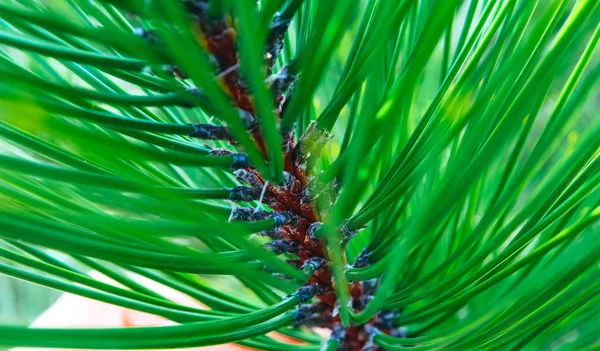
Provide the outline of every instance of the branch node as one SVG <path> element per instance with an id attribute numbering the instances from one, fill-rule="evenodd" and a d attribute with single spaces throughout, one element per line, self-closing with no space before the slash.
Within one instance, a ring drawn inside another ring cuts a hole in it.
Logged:
<path id="1" fill-rule="evenodd" d="M 324 258 L 320 257 L 311 257 L 304 262 L 300 268 L 303 273 L 311 275 L 318 271 L 318 270 L 326 264 L 326 260 Z"/>
<path id="2" fill-rule="evenodd" d="M 318 240 L 319 238 L 318 231 L 321 226 L 322 228 L 323 223 L 321 222 L 314 222 L 310 224 L 307 230 L 307 235 L 308 239 L 313 240 Z"/>
<path id="3" fill-rule="evenodd" d="M 280 255 L 284 253 L 288 253 L 292 254 L 297 252 L 301 247 L 300 243 L 295 240 L 287 240 L 283 239 L 281 240 L 276 240 L 266 243 L 265 246 L 268 250 L 277 255 Z"/>
<path id="4" fill-rule="evenodd" d="M 237 186 L 237 187 L 230 189 L 229 200 L 236 202 L 242 201 L 247 202 L 253 201 L 259 198 L 260 194 L 260 189 L 255 188 L 251 187 L 241 186 Z"/>
<path id="5" fill-rule="evenodd" d="M 243 153 L 234 153 L 232 154 L 233 158 L 232 169 L 236 170 L 250 167 L 250 162 L 248 157 L 247 154 Z"/>
<path id="6" fill-rule="evenodd" d="M 359 254 L 356 258 L 354 263 L 353 268 L 363 268 L 369 266 L 370 264 L 369 260 L 371 252 L 367 249 L 369 248 L 364 248 Z"/>
<path id="7" fill-rule="evenodd" d="M 297 219 L 297 217 L 292 213 L 288 211 L 283 211 L 281 212 L 274 212 L 270 214 L 269 218 L 273 219 L 275 227 L 281 227 L 281 226 L 294 223 Z"/>
<path id="8" fill-rule="evenodd" d="M 211 124 L 193 124 L 194 131 L 188 135 L 191 137 L 206 140 L 221 140 L 232 141 L 232 136 L 227 128 L 223 126 L 219 126 Z"/>
<path id="9" fill-rule="evenodd" d="M 317 284 L 310 284 L 304 286 L 300 288 L 294 293 L 291 295 L 297 297 L 299 300 L 299 304 L 302 304 L 310 300 L 318 293 L 322 291 L 321 287 Z"/>

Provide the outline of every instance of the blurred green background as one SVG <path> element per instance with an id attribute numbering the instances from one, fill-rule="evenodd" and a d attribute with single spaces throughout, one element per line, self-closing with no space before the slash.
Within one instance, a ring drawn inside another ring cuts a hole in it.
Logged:
<path id="1" fill-rule="evenodd" d="M 57 299 L 60 294 L 55 291 L 35 285 L 6 277 L 0 275 L 0 314 L 2 317 L 0 321 L 3 324 L 28 324 Z"/>
<path id="2" fill-rule="evenodd" d="M 24 325 L 28 325 L 60 296 L 60 292 L 19 280 L 0 275 L 0 324 Z M 4 243 L 0 242 L 0 247 L 8 247 Z M 11 261 L 6 261 L 6 264 L 12 265 Z"/>
<path id="3" fill-rule="evenodd" d="M 41 313 L 53 303 L 60 296 L 59 292 L 46 288 L 0 275 L 0 323 L 4 324 L 19 325 L 28 325 Z M 0 347 L 0 351 L 6 350 Z"/>

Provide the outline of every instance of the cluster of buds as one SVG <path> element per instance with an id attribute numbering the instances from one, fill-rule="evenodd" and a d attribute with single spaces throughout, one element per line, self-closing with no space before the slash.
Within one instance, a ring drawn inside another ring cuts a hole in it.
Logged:
<path id="1" fill-rule="evenodd" d="M 400 310 L 382 311 L 364 325 L 353 325 L 349 328 L 341 327 L 337 301 L 325 245 L 321 237 L 322 215 L 326 215 L 326 211 L 319 212 L 316 208 L 328 208 L 335 199 L 336 185 L 322 184 L 312 175 L 314 167 L 331 136 L 317 128 L 316 123 L 311 123 L 298 142 L 294 142 L 294 134 L 288 130 L 283 133 L 284 169 L 284 180 L 282 184 L 270 184 L 251 166 L 246 153 L 234 153 L 228 149 L 214 148 L 209 151 L 212 156 L 232 156 L 234 174 L 240 185 L 230 189 L 229 200 L 247 205 L 249 207 L 234 207 L 229 220 L 253 222 L 272 219 L 273 228 L 257 234 L 269 239 L 264 246 L 275 255 L 285 255 L 285 259 L 309 276 L 308 283 L 292 295 L 300 302 L 294 314 L 295 326 L 321 327 L 332 329 L 331 339 L 337 342 L 342 350 L 379 350 L 378 346 L 373 343 L 374 336 L 380 332 L 392 335 L 403 335 L 402 330 L 394 327 L 393 322 L 399 314 Z M 236 40 L 236 29 L 230 16 L 210 8 L 214 3 L 207 0 L 182 0 L 200 36 L 196 39 L 206 50 L 215 67 L 216 75 L 235 108 L 239 111 L 239 119 L 251 134 L 258 148 L 267 160 L 267 149 L 256 118 L 253 99 L 239 72 L 239 58 Z M 291 21 L 276 13 L 271 24 L 264 49 L 264 66 L 265 82 L 270 88 L 274 102 L 274 108 L 279 116 L 283 113 L 297 78 L 297 73 L 286 65 L 273 75 L 275 62 L 283 47 L 283 39 Z M 238 147 L 231 132 L 227 127 L 216 124 L 193 124 L 193 131 L 189 136 L 200 140 L 223 141 Z M 351 308 L 362 311 L 372 298 L 380 282 L 376 280 L 350 283 Z M 346 245 L 360 230 L 350 230 L 346 223 L 339 229 L 342 235 L 342 244 Z M 369 266 L 369 251 L 363 250 L 355 260 L 353 267 L 360 268 Z M 156 45 L 160 45 L 158 38 L 150 31 L 139 29 L 136 34 Z M 198 89 L 192 88 L 187 91 L 190 98 L 206 99 Z M 166 70 L 183 79 L 186 75 L 175 66 L 167 66 Z M 207 100 L 195 102 L 210 105 Z M 197 106 L 191 103 L 187 107 Z"/>

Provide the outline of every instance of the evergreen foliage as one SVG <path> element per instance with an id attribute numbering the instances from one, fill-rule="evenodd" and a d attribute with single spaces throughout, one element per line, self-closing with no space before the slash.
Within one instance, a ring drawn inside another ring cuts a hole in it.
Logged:
<path id="1" fill-rule="evenodd" d="M 0 0 L 0 239 L 0 273 L 27 282 L 160 316 L 178 323 L 170 326 L 102 329 L 48 329 L 0 324 L 0 346 L 99 349 L 165 349 L 233 343 L 260 350 L 598 350 L 600 240 L 596 237 L 600 215 L 600 118 L 598 114 L 600 6 L 597 0 L 69 0 Z M 191 297 L 207 308 L 181 306 L 138 283 L 141 275 Z M 112 286 L 89 275 L 92 269 L 119 283 Z M 276 332 L 296 341 L 284 342 L 268 333 Z M 329 338 L 313 332 L 325 328 Z"/>

